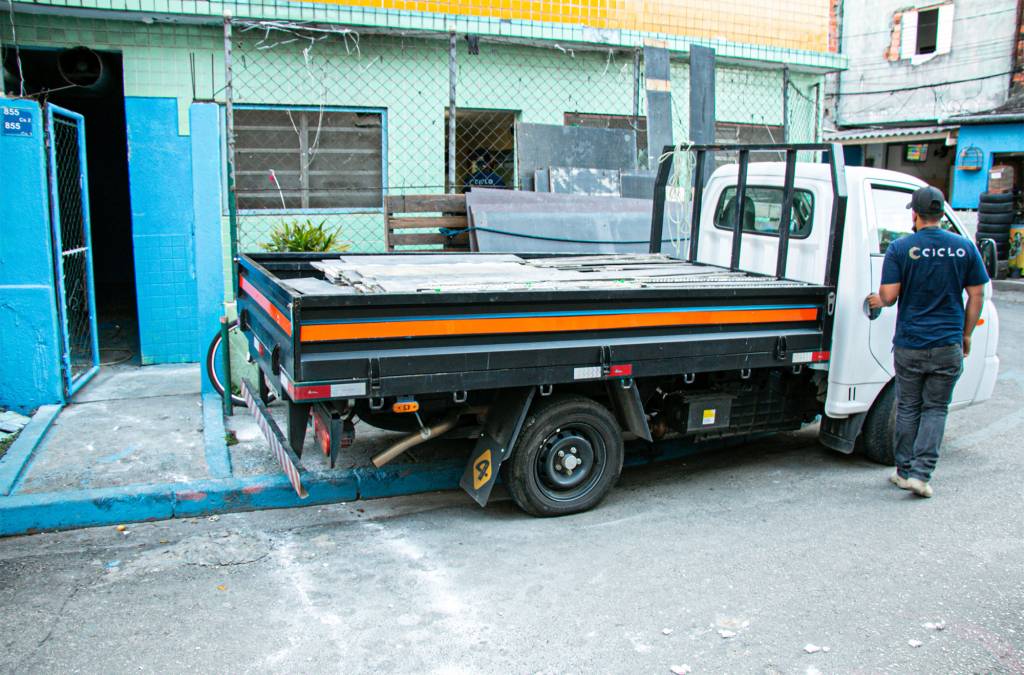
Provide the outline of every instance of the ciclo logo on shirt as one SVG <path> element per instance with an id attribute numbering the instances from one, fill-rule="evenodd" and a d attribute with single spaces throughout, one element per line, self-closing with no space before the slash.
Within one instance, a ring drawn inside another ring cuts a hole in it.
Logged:
<path id="1" fill-rule="evenodd" d="M 908 254 L 911 259 L 916 260 L 923 258 L 951 258 L 955 257 L 960 258 L 966 257 L 967 251 L 962 248 L 945 247 L 935 248 L 925 248 L 914 246 L 909 249 Z"/>

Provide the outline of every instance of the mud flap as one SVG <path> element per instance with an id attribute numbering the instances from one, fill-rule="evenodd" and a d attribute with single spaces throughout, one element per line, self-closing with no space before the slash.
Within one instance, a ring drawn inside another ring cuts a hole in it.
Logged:
<path id="1" fill-rule="evenodd" d="M 636 383 L 631 377 L 629 380 L 617 380 L 609 381 L 607 385 L 609 397 L 613 404 L 614 411 L 621 425 L 641 439 L 651 442 L 652 438 L 647 419 Z"/>
<path id="2" fill-rule="evenodd" d="M 496 481 L 501 464 L 509 457 L 526 417 L 536 391 L 536 387 L 525 387 L 505 390 L 499 393 L 491 407 L 481 436 L 472 452 L 459 485 L 481 506 L 485 506 Z"/>
<path id="3" fill-rule="evenodd" d="M 844 454 L 849 454 L 853 453 L 857 439 L 867 417 L 867 413 L 857 413 L 846 418 L 838 419 L 822 415 L 819 434 L 819 440 L 824 446 Z"/>

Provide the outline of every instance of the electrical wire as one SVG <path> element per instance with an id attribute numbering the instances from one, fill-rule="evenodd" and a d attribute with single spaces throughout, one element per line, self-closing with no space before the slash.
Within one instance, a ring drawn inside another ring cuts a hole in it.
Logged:
<path id="1" fill-rule="evenodd" d="M 25 98 L 25 82 L 23 69 L 20 52 L 20 47 L 18 43 L 16 34 L 15 17 L 13 5 L 13 0 L 8 0 L 9 14 L 9 18 L 12 36 L 12 42 L 14 47 L 16 64 L 17 64 L 19 81 L 19 98 Z M 0 89 L 2 89 L 2 82 L 0 82 Z"/>
<path id="2" fill-rule="evenodd" d="M 474 231 L 480 231 L 518 238 L 556 242 L 590 244 L 648 244 L 650 239 L 636 240 L 613 240 L 581 239 L 532 234 L 515 232 L 482 226 L 471 226 L 466 228 L 459 229 L 442 227 L 437 229 L 446 238 L 451 238 Z M 670 243 L 672 239 L 663 239 L 661 243 Z"/>
<path id="3" fill-rule="evenodd" d="M 868 91 L 852 92 L 838 92 L 838 96 L 842 97 L 853 96 L 897 93 L 950 85 L 974 82 L 1010 75 L 1015 71 L 1010 70 L 988 75 L 957 80 L 952 80 L 935 83 L 889 89 L 884 89 Z"/>
<path id="4" fill-rule="evenodd" d="M 1011 12 L 1016 12 L 1017 7 L 1010 7 L 1008 8 L 977 14 L 965 16 L 961 15 L 956 17 L 956 21 L 963 21 Z M 889 34 L 892 32 L 891 22 L 888 28 L 880 30 L 849 34 L 842 34 L 841 39 L 845 40 L 850 38 L 863 37 L 872 35 Z"/>

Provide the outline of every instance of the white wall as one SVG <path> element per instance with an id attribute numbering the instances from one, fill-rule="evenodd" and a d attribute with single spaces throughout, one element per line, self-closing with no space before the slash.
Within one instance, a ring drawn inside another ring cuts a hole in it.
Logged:
<path id="1" fill-rule="evenodd" d="M 890 45 L 893 16 L 896 11 L 937 6 L 934 2 L 907 0 L 847 0 L 843 5 L 841 51 L 849 57 L 849 68 L 838 76 L 838 107 L 833 124 L 844 127 L 937 120 L 950 115 L 991 109 L 1005 102 L 1009 84 L 1009 74 L 958 84 L 941 84 L 1008 72 L 1012 66 L 1011 56 L 1014 42 L 1017 0 L 953 0 L 952 34 L 949 53 L 937 55 L 915 66 L 910 59 L 887 60 L 885 54 Z M 922 85 L 935 85 L 925 88 L 906 90 Z M 885 93 L 863 94 L 881 90 Z"/>

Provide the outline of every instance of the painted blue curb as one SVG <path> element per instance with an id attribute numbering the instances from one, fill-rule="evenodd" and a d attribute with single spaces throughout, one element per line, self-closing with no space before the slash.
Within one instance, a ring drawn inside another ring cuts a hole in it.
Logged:
<path id="1" fill-rule="evenodd" d="M 33 454 L 47 431 L 63 407 L 62 405 L 44 405 L 39 408 L 0 460 L 0 495 L 9 495 L 13 490 L 30 463 Z"/>
<path id="2" fill-rule="evenodd" d="M 204 480 L 185 483 L 154 484 L 44 493 L 21 494 L 0 498 L 0 537 L 43 531 L 207 515 L 217 513 L 275 508 L 288 508 L 402 495 L 457 488 L 463 465 L 461 458 L 457 463 L 426 464 L 392 468 L 384 475 L 373 469 L 360 468 L 331 472 L 304 472 L 301 477 L 309 495 L 305 500 L 299 498 L 284 474 Z"/>
<path id="3" fill-rule="evenodd" d="M 227 478 L 233 475 L 230 454 L 226 441 L 226 431 L 223 415 L 222 400 L 220 396 L 214 393 L 210 393 L 202 395 L 203 413 L 203 431 L 205 459 L 209 475 L 214 478 Z"/>
<path id="4" fill-rule="evenodd" d="M 217 513 L 275 508 L 290 508 L 456 489 L 465 466 L 465 458 L 454 458 L 444 462 L 390 465 L 381 468 L 359 467 L 341 471 L 303 471 L 301 479 L 309 494 L 305 500 L 299 498 L 284 474 L 221 478 L 181 483 L 154 484 L 44 493 L 18 494 L 0 498 L 0 537 L 44 531 L 208 515 Z M 743 439 L 727 439 L 698 445 L 679 442 L 664 442 L 653 445 L 632 443 L 624 465 L 637 466 L 681 458 L 740 443 Z"/>

